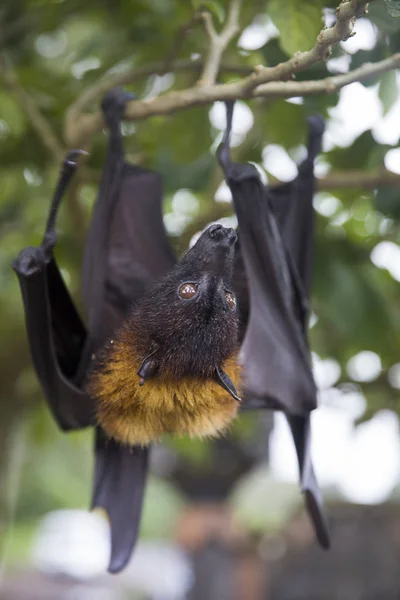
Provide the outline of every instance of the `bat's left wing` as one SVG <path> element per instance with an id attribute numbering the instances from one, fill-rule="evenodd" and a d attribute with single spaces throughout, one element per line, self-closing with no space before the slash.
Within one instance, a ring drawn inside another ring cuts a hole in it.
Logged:
<path id="1" fill-rule="evenodd" d="M 28 247 L 23 250 L 15 261 L 13 266 L 18 276 L 24 305 L 26 326 L 31 354 L 36 373 L 49 406 L 60 428 L 66 430 L 85 427 L 94 423 L 93 405 L 87 394 L 80 388 L 75 379 L 80 363 L 82 351 L 86 338 L 86 330 L 78 314 L 55 261 L 53 251 L 56 240 L 55 229 L 56 214 L 63 194 L 77 166 L 75 159 L 81 151 L 72 151 L 66 157 L 52 203 L 43 242 L 39 247 Z"/>
<path id="2" fill-rule="evenodd" d="M 309 297 L 311 285 L 314 244 L 314 217 L 313 200 L 315 189 L 314 162 L 321 149 L 321 143 L 325 125 L 323 118 L 318 115 L 308 117 L 308 134 L 307 155 L 304 161 L 299 165 L 297 177 L 289 182 L 268 187 L 268 193 L 286 250 L 296 269 L 296 279 L 303 289 L 304 301 Z"/>
<path id="3" fill-rule="evenodd" d="M 231 126 L 233 106 L 227 104 L 227 128 L 223 142 L 219 150 L 219 159 L 232 192 L 234 205 L 239 225 L 241 255 L 249 285 L 250 315 L 242 348 L 245 368 L 246 390 L 249 406 L 254 408 L 267 407 L 283 410 L 287 416 L 294 440 L 299 463 L 302 490 L 305 494 L 306 504 L 315 528 L 318 540 L 324 548 L 329 546 L 329 536 L 324 515 L 321 497 L 312 466 L 310 452 L 310 420 L 309 413 L 316 405 L 316 389 L 311 370 L 305 325 L 308 309 L 308 299 L 305 291 L 308 287 L 311 275 L 311 259 L 313 232 L 312 223 L 312 198 L 314 182 L 312 169 L 314 157 L 310 151 L 306 164 L 301 166 L 298 180 L 272 192 L 263 185 L 255 168 L 250 165 L 241 165 L 231 162 L 229 152 L 229 135 Z M 304 206 L 300 206 L 299 190 L 307 196 Z"/>
<path id="4" fill-rule="evenodd" d="M 305 343 L 302 327 L 293 309 L 294 293 L 290 269 L 286 257 L 286 250 L 265 188 L 260 179 L 256 168 L 250 164 L 236 164 L 231 161 L 229 150 L 229 133 L 231 125 L 233 107 L 228 105 L 228 122 L 224 140 L 218 154 L 228 184 L 232 192 L 234 207 L 238 218 L 240 247 L 249 289 L 250 315 L 242 347 L 242 353 L 245 366 L 245 391 L 249 397 L 261 400 L 266 407 L 282 410 L 291 414 L 303 415 L 316 407 L 316 390 L 310 367 L 309 353 Z"/>
<path id="5" fill-rule="evenodd" d="M 313 198 L 315 190 L 314 162 L 321 149 L 321 142 L 324 129 L 324 120 L 317 115 L 308 117 L 309 133 L 307 157 L 299 166 L 298 176 L 291 182 L 268 188 L 271 202 L 281 233 L 287 256 L 295 293 L 297 314 L 303 328 L 305 342 L 307 339 L 307 334 L 314 242 L 314 219 Z M 314 523 L 319 542 L 323 547 L 328 548 L 330 544 L 328 528 L 323 509 L 322 497 L 311 460 L 311 430 L 310 415 L 296 416 L 286 414 L 294 441 L 299 464 L 301 488 L 305 496 L 307 507 Z"/>

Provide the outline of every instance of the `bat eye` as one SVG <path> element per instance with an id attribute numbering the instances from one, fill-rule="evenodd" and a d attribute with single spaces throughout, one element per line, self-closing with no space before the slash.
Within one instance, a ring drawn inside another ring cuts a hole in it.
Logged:
<path id="1" fill-rule="evenodd" d="M 235 310 L 237 305 L 236 298 L 234 294 L 230 292 L 225 292 L 225 298 L 229 308 L 232 310 Z"/>
<path id="2" fill-rule="evenodd" d="M 185 299 L 191 299 L 197 292 L 198 287 L 196 284 L 190 283 L 186 283 L 182 285 L 181 285 L 178 292 L 180 298 Z"/>

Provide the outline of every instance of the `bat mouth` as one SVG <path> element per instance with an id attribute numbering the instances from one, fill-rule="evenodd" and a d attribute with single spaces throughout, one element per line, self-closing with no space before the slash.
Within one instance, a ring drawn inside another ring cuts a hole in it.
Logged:
<path id="1" fill-rule="evenodd" d="M 229 245 L 233 245 L 237 241 L 237 237 L 236 233 L 233 228 L 226 228 L 219 224 L 211 225 L 207 231 L 209 236 L 213 241 L 220 242 L 228 242 Z"/>

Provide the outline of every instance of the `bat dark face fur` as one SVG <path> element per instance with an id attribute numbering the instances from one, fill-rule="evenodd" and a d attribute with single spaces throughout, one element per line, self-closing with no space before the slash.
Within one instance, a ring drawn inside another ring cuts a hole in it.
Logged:
<path id="1" fill-rule="evenodd" d="M 135 332 L 137 348 L 143 357 L 156 350 L 152 358 L 154 362 L 154 375 L 164 373 L 176 377 L 195 375 L 202 377 L 211 377 L 216 366 L 221 365 L 237 347 L 237 321 L 236 300 L 231 290 L 231 284 L 236 236 L 234 230 L 224 228 L 220 225 L 213 225 L 203 233 L 197 242 L 185 255 L 180 263 L 164 278 L 151 288 L 131 315 L 129 326 Z"/>
<path id="2" fill-rule="evenodd" d="M 109 343 L 89 379 L 88 391 L 98 400 L 98 420 L 109 435 L 123 442 L 146 444 L 159 438 L 162 433 L 167 432 L 191 435 L 214 435 L 226 427 L 237 411 L 238 406 L 235 387 L 238 383 L 239 373 L 236 358 L 238 347 L 238 323 L 236 299 L 231 290 L 236 236 L 235 231 L 213 224 L 202 234 L 197 242 L 184 256 L 180 263 L 146 292 L 114 339 Z"/>

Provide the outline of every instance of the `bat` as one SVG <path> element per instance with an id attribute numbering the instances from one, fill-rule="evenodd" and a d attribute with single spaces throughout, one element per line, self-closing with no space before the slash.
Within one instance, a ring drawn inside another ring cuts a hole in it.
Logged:
<path id="1" fill-rule="evenodd" d="M 227 103 L 227 125 L 223 140 L 218 150 L 218 158 L 231 191 L 239 228 L 240 254 L 236 262 L 241 273 L 237 279 L 240 285 L 238 290 L 239 305 L 244 304 L 248 318 L 244 324 L 245 332 L 242 347 L 244 370 L 244 387 L 245 406 L 257 408 L 270 408 L 283 411 L 287 417 L 294 441 L 299 464 L 301 486 L 319 543 L 326 549 L 330 544 L 329 533 L 323 509 L 322 500 L 311 460 L 311 430 L 309 412 L 316 407 L 316 389 L 311 368 L 307 337 L 308 297 L 311 281 L 313 234 L 313 211 L 312 202 L 315 185 L 313 168 L 315 156 L 319 153 L 324 124 L 319 116 L 309 117 L 310 130 L 307 159 L 300 166 L 297 178 L 291 182 L 274 187 L 267 187 L 261 182 L 257 169 L 251 164 L 237 164 L 230 160 L 229 141 L 232 124 L 233 103 Z M 243 269 L 245 270 L 248 290 L 243 282 Z"/>
<path id="2" fill-rule="evenodd" d="M 107 435 L 125 444 L 143 446 L 159 441 L 164 433 L 201 437 L 212 436 L 224 430 L 236 415 L 240 402 L 236 389 L 239 383 L 240 373 L 237 357 L 238 352 L 236 299 L 231 289 L 236 235 L 234 231 L 215 224 L 208 228 L 177 265 L 147 290 L 130 312 L 120 329 L 106 345 L 97 364 L 89 375 L 87 389 L 89 394 L 97 403 L 97 420 Z"/>
<path id="3" fill-rule="evenodd" d="M 113 90 L 104 97 L 102 108 L 110 133 L 108 150 L 98 197 L 94 210 L 85 248 L 82 284 L 87 326 L 83 325 L 63 282 L 54 257 L 56 215 L 62 195 L 76 167 L 74 151 L 68 155 L 54 197 L 44 238 L 40 247 L 24 249 L 14 264 L 20 282 L 31 354 L 40 383 L 57 423 L 65 430 L 95 425 L 95 467 L 92 506 L 105 508 L 110 522 L 111 538 L 110 572 L 119 572 L 129 559 L 137 537 L 148 466 L 149 444 L 158 440 L 164 431 L 194 435 L 214 435 L 225 429 L 238 410 L 242 393 L 241 367 L 238 362 L 239 341 L 244 337 L 246 382 L 251 381 L 252 371 L 248 368 L 249 348 L 259 366 L 258 352 L 266 349 L 254 335 L 255 321 L 269 308 L 261 307 L 259 316 L 254 310 L 253 277 L 256 286 L 260 284 L 258 269 L 252 269 L 245 224 L 240 214 L 240 252 L 234 252 L 236 233 L 216 225 L 205 231 L 196 244 L 178 264 L 168 241 L 162 222 L 162 186 L 159 174 L 125 162 L 120 129 L 125 103 L 131 97 L 120 90 Z M 305 345 L 305 330 L 299 324 L 298 307 L 302 307 L 305 319 L 305 294 L 302 286 L 297 250 L 281 243 L 267 248 L 272 254 L 279 253 L 278 270 L 282 267 L 293 297 L 292 312 L 287 308 L 277 344 L 301 359 L 297 367 L 303 395 L 299 404 L 294 398 L 288 412 L 299 458 L 303 489 L 317 528 L 324 529 L 322 509 L 309 457 L 308 411 L 314 407 L 315 398 Z M 280 392 L 285 386 L 273 388 L 257 376 L 252 387 L 244 391 L 242 407 L 281 407 Z M 294 204 L 288 202 L 279 220 L 280 226 L 288 230 Z M 293 374 L 289 397 L 299 387 Z M 281 240 L 277 223 L 272 220 L 276 239 Z M 306 242 L 297 236 L 302 253 Z M 269 222 L 269 210 L 259 213 Z M 178 399 L 171 412 L 171 398 Z M 251 310 L 246 313 L 248 297 Z M 260 240 L 267 236 L 260 230 Z M 263 332 L 271 338 L 273 331 Z"/>

